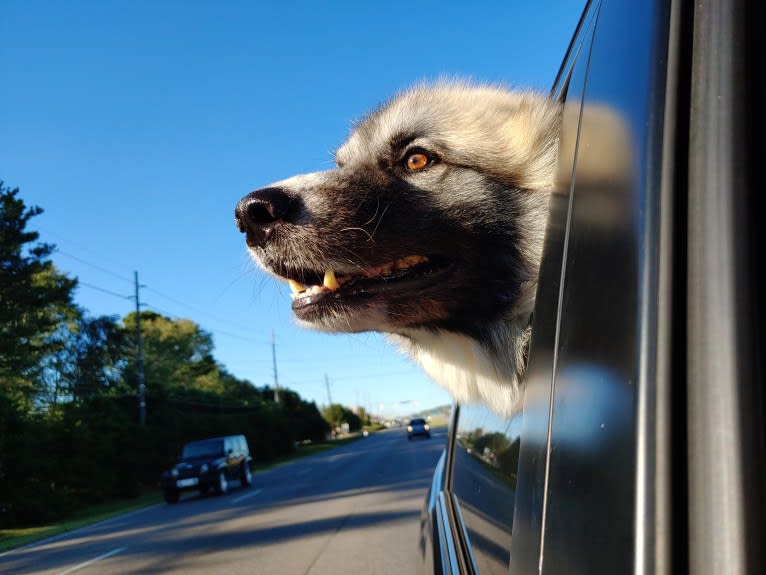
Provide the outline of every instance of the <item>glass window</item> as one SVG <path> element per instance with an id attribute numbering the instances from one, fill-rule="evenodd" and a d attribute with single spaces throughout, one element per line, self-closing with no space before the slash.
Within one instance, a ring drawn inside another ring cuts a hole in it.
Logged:
<path id="1" fill-rule="evenodd" d="M 223 442 L 220 440 L 204 440 L 206 441 L 193 442 L 186 445 L 183 450 L 183 458 L 194 458 L 215 457 L 220 456 L 223 452 Z"/>
<path id="2" fill-rule="evenodd" d="M 482 406 L 461 405 L 457 425 L 451 488 L 458 501 L 457 505 L 475 564 L 481 573 L 507 573 L 519 452 L 520 416 L 509 419 L 501 418 Z"/>

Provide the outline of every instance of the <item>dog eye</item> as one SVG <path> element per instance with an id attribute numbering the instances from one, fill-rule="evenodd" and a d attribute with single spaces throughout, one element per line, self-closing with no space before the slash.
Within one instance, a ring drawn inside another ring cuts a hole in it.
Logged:
<path id="1" fill-rule="evenodd" d="M 426 167 L 431 163 L 431 159 L 425 154 L 421 152 L 416 152 L 408 155 L 405 160 L 405 165 L 408 170 L 413 171 L 417 171 L 421 170 Z"/>

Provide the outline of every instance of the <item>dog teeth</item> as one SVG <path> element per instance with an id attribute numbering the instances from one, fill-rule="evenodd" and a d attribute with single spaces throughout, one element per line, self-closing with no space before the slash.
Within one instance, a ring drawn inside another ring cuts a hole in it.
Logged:
<path id="1" fill-rule="evenodd" d="M 393 264 L 387 264 L 368 269 L 365 273 L 366 276 L 371 278 L 380 276 L 385 275 L 391 272 L 393 268 Z"/>
<path id="2" fill-rule="evenodd" d="M 291 290 L 291 298 L 294 300 L 301 298 L 337 290 L 341 287 L 341 283 L 337 278 L 334 270 L 329 269 L 324 272 L 322 285 L 305 286 L 296 280 L 289 279 L 287 280 Z M 364 275 L 368 278 L 376 278 L 388 275 L 395 271 L 411 268 L 416 265 L 428 261 L 426 256 L 413 255 L 401 258 L 396 260 L 391 263 L 367 269 Z M 349 276 L 342 276 L 341 278 L 344 282 L 349 281 Z"/>
<path id="3" fill-rule="evenodd" d="M 326 270 L 324 274 L 323 286 L 330 290 L 334 290 L 339 289 L 340 285 L 336 278 L 333 270 Z"/>
<path id="4" fill-rule="evenodd" d="M 288 283 L 291 290 L 292 294 L 297 294 L 305 290 L 307 288 L 300 283 L 294 280 L 290 279 L 288 279 Z"/>
<path id="5" fill-rule="evenodd" d="M 368 269 L 365 273 L 366 277 L 371 278 L 383 276 L 390 274 L 396 270 L 408 269 L 418 264 L 429 261 L 426 256 L 413 255 L 398 259 L 391 263 Z"/>
<path id="6" fill-rule="evenodd" d="M 414 255 L 412 256 L 408 256 L 395 261 L 393 265 L 395 269 L 405 269 L 426 261 L 427 261 L 427 258 L 423 256 Z"/>
<path id="7" fill-rule="evenodd" d="M 306 297 L 319 294 L 330 291 L 327 287 L 321 286 L 316 285 L 307 287 L 297 292 L 293 291 L 290 295 L 292 300 L 295 300 Z"/>

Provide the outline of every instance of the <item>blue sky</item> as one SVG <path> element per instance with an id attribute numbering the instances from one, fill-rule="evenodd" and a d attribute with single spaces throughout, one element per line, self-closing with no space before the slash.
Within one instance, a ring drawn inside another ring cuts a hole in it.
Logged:
<path id="1" fill-rule="evenodd" d="M 353 121 L 400 89 L 419 81 L 448 76 L 546 90 L 550 87 L 582 8 L 572 1 L 402 2 L 66 1 L 0 0 L 0 177 L 9 187 L 19 187 L 26 203 L 46 210 L 30 224 L 59 249 L 53 258 L 59 269 L 81 280 L 75 300 L 92 315 L 124 315 L 132 310 L 133 272 L 138 271 L 146 307 L 172 317 L 191 318 L 214 336 L 216 358 L 232 373 L 260 385 L 273 383 L 271 333 L 275 334 L 279 382 L 321 405 L 328 403 L 328 387 L 333 402 L 364 405 L 375 412 L 394 415 L 450 402 L 448 395 L 377 334 L 327 335 L 299 329 L 292 319 L 288 289 L 253 268 L 233 221 L 234 204 L 246 192 L 294 174 L 330 168 L 333 149 L 345 139 Z"/>

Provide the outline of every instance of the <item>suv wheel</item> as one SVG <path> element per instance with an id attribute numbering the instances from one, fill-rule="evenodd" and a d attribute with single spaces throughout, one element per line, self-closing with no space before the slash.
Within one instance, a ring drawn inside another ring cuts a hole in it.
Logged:
<path id="1" fill-rule="evenodd" d="M 252 472 L 250 466 L 247 462 L 243 462 L 242 467 L 240 471 L 240 481 L 242 486 L 247 487 L 251 486 L 253 481 L 253 477 Z"/>
<path id="2" fill-rule="evenodd" d="M 164 491 L 164 497 L 165 501 L 169 504 L 174 504 L 178 502 L 179 498 L 179 491 L 169 489 Z"/>
<path id="3" fill-rule="evenodd" d="M 224 470 L 220 470 L 218 475 L 218 479 L 215 488 L 216 492 L 220 495 L 225 494 L 228 490 L 228 481 Z"/>

